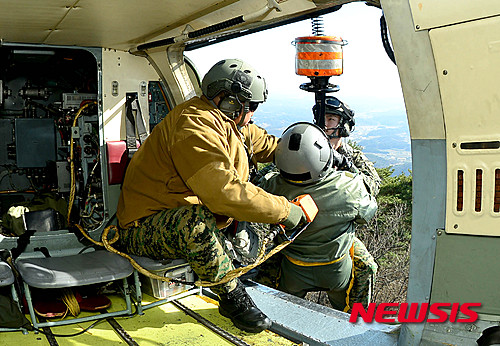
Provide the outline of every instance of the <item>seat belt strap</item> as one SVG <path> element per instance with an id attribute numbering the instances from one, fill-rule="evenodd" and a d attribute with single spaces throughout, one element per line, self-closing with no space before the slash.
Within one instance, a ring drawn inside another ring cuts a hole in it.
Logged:
<path id="1" fill-rule="evenodd" d="M 138 148 L 137 141 L 139 141 L 139 145 L 145 141 L 149 134 L 146 128 L 144 119 L 142 115 L 141 108 L 138 99 L 137 93 L 127 93 L 126 98 L 125 110 L 126 116 L 126 140 L 129 158 L 131 158 Z"/>

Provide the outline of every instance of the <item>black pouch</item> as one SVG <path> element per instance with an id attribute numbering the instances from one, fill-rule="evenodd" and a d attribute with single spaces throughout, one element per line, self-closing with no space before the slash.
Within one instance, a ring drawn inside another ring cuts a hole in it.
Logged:
<path id="1" fill-rule="evenodd" d="M 14 273 L 14 278 L 13 285 L 5 285 L 0 288 L 0 328 L 19 328 L 23 327 L 29 330 L 32 330 L 32 326 L 21 311 L 19 305 L 12 299 L 12 289 L 16 289 L 16 285 L 19 287 Z M 12 268 L 9 263 L 12 263 L 12 257 L 10 251 L 5 249 L 0 249 L 0 262 L 5 263 Z M 10 281 L 4 281 L 4 284 L 8 282 Z"/>
<path id="2" fill-rule="evenodd" d="M 0 292 L 0 327 L 7 328 L 19 328 L 23 327 L 30 330 L 30 323 L 27 319 L 24 314 L 22 314 L 18 307 L 11 297 L 5 292 Z"/>

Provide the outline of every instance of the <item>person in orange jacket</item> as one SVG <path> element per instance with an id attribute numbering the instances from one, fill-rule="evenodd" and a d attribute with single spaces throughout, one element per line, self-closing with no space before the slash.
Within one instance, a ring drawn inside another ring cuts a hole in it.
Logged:
<path id="1" fill-rule="evenodd" d="M 291 203 L 284 197 L 270 194 L 249 182 L 249 167 L 250 163 L 272 161 L 278 139 L 255 125 L 249 123 L 258 105 L 267 99 L 267 90 L 264 78 L 250 65 L 238 59 L 226 59 L 215 64 L 204 77 L 202 83 L 203 96 L 193 98 L 177 106 L 159 123 L 134 155 L 127 169 L 117 209 L 117 215 L 120 227 L 121 248 L 130 253 L 155 259 L 172 258 L 183 258 L 187 260 L 195 273 L 204 281 L 217 282 L 234 268 L 227 249 L 222 231 L 233 219 L 284 225 L 291 230 L 306 218 L 301 208 Z M 268 317 L 258 309 L 239 280 L 234 279 L 225 284 L 216 285 L 211 288 L 220 298 L 219 312 L 229 318 L 238 328 L 251 332 L 259 332 L 270 327 L 271 323 Z"/>

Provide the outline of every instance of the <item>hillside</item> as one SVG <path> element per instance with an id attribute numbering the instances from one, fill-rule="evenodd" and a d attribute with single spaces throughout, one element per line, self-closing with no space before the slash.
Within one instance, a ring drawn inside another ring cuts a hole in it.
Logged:
<path id="1" fill-rule="evenodd" d="M 356 127 L 350 138 L 356 142 L 364 148 L 364 152 L 377 168 L 394 167 L 393 175 L 406 174 L 411 170 L 411 153 L 409 131 L 404 107 L 399 101 L 389 105 L 368 102 L 357 106 L 355 110 Z M 290 125 L 299 121 L 312 121 L 312 106 L 313 100 L 304 93 L 305 98 L 294 99 L 276 98 L 268 101 L 259 108 L 254 117 L 255 123 L 264 128 L 271 134 L 278 136 Z"/>

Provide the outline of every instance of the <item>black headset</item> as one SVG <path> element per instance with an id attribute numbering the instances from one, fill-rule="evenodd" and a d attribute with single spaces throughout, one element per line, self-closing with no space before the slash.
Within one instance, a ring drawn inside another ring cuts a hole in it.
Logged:
<path id="1" fill-rule="evenodd" d="M 238 99 L 235 95 L 237 95 L 242 92 L 243 88 L 241 83 L 238 81 L 233 81 L 230 87 L 230 90 L 233 95 L 225 95 L 219 103 L 218 108 L 225 114 L 234 120 L 240 115 L 242 107 L 245 106 Z"/>

